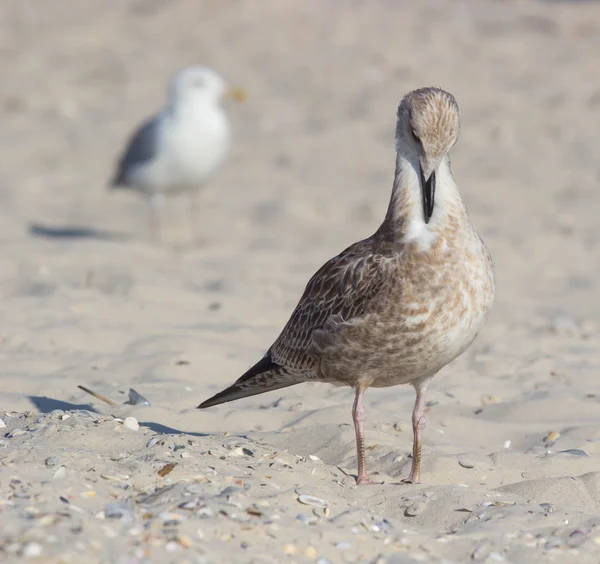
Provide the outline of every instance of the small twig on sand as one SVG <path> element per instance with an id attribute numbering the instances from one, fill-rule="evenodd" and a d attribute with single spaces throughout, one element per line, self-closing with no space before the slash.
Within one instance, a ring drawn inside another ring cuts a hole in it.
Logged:
<path id="1" fill-rule="evenodd" d="M 102 395 L 95 392 L 81 385 L 78 385 L 78 389 L 79 388 L 87 393 L 108 404 L 112 406 L 115 406 L 120 405 L 119 404 Z"/>

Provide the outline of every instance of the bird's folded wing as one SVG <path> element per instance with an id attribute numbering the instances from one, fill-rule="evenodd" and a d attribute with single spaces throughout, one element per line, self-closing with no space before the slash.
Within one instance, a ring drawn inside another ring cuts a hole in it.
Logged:
<path id="1" fill-rule="evenodd" d="M 387 279 L 390 262 L 389 258 L 370 252 L 364 241 L 350 247 L 321 267 L 308 283 L 301 299 L 288 322 L 268 353 L 273 361 L 281 366 L 300 371 L 312 369 L 316 360 L 310 356 L 309 351 L 314 331 L 323 327 L 332 316 L 348 321 L 369 311 L 369 307 L 384 285 Z"/>
<path id="2" fill-rule="evenodd" d="M 128 184 L 128 176 L 134 168 L 148 162 L 152 161 L 158 152 L 158 148 L 160 129 L 160 122 L 158 118 L 153 118 L 144 123 L 131 137 L 127 146 L 119 161 L 114 181 L 115 184 Z"/>

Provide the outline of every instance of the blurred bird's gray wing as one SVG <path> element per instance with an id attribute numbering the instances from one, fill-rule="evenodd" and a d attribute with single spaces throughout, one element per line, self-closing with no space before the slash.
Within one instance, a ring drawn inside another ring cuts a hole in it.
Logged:
<path id="1" fill-rule="evenodd" d="M 301 299 L 280 335 L 264 357 L 231 386 L 198 406 L 204 408 L 300 383 L 315 378 L 316 358 L 310 354 L 314 331 L 322 328 L 328 320 L 347 321 L 366 312 L 373 299 L 379 294 L 386 280 L 385 271 L 389 261 L 384 257 L 370 252 L 370 245 L 366 241 L 357 243 L 326 263 L 310 280 Z"/>
<path id="2" fill-rule="evenodd" d="M 147 120 L 143 125 L 138 128 L 130 138 L 126 149 L 119 160 L 116 172 L 111 183 L 113 187 L 122 186 L 128 186 L 130 183 L 130 175 L 139 166 L 152 161 L 157 154 L 158 150 L 158 145 L 160 121 L 157 117 Z"/>

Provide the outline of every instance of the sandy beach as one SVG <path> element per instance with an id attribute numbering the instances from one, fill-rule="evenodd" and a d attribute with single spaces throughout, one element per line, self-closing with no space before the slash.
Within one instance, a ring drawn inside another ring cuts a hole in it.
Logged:
<path id="1" fill-rule="evenodd" d="M 600 103 L 600 4 L 594 2 L 433 0 L 417 2 L 185 0 L 127 0 L 110 6 L 100 1 L 49 3 L 6 0 L 0 15 L 0 245 L 0 360 L 0 562 L 91 563 L 378 563 L 595 563 L 600 561 L 600 256 L 598 126 Z M 461 137 L 451 155 L 453 172 L 472 219 L 495 259 L 498 300 L 485 328 L 468 351 L 439 374 L 429 387 L 421 485 L 402 484 L 410 469 L 412 387 L 367 390 L 367 466 L 382 485 L 355 486 L 356 458 L 351 413 L 353 390 L 307 383 L 199 412 L 195 406 L 236 379 L 264 354 L 287 320 L 310 276 L 329 258 L 376 229 L 385 213 L 393 181 L 395 112 L 401 97 L 412 88 L 435 85 L 454 93 L 460 107 Z M 233 129 L 231 157 L 202 194 L 202 246 L 189 247 L 186 199 L 169 201 L 163 208 L 164 244 L 149 241 L 146 204 L 134 194 L 106 189 L 123 141 L 138 122 L 162 106 L 171 73 L 192 64 L 206 64 L 249 93 L 244 105 L 226 105 Z M 125 405 L 130 387 L 148 399 L 151 405 Z M 114 401 L 111 406 L 80 390 L 80 384 Z"/>

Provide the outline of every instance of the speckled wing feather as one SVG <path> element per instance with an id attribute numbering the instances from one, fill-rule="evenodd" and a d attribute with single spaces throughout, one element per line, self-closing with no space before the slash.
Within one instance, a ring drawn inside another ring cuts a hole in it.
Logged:
<path id="1" fill-rule="evenodd" d="M 385 271 L 390 259 L 372 251 L 370 239 L 353 245 L 325 264 L 310 280 L 300 301 L 280 335 L 269 351 L 271 357 L 274 362 L 294 372 L 308 372 L 313 370 L 316 360 L 310 353 L 314 331 L 323 328 L 327 321 L 334 318 L 339 322 L 350 320 L 365 313 L 373 299 L 380 291 L 386 280 Z"/>
<path id="2" fill-rule="evenodd" d="M 300 383 L 315 377 L 314 370 L 316 359 L 310 355 L 310 350 L 314 331 L 322 328 L 331 318 L 341 323 L 367 312 L 369 305 L 384 285 L 386 278 L 384 274 L 387 258 L 372 252 L 370 240 L 365 240 L 353 245 L 325 264 L 310 280 L 300 301 L 281 334 L 263 358 L 232 385 L 204 402 L 198 408 L 204 408 Z"/>

